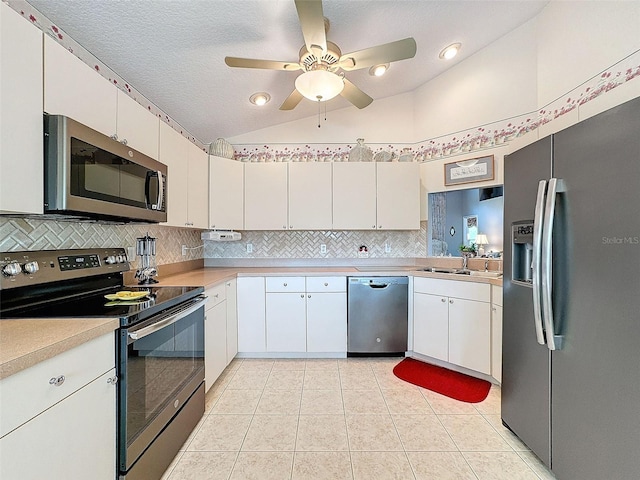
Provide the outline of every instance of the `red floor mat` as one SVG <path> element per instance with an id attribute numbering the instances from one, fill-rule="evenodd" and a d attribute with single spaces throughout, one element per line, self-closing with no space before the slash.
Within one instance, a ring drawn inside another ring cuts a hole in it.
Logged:
<path id="1" fill-rule="evenodd" d="M 457 400 L 469 403 L 478 403 L 483 401 L 487 396 L 491 386 L 490 382 L 473 377 L 437 366 L 428 364 L 411 358 L 406 358 L 395 367 L 393 373 L 400 379 Z"/>

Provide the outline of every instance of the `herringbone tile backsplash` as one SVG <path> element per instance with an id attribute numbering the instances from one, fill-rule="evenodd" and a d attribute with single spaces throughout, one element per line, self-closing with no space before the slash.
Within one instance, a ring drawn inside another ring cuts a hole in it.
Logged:
<path id="1" fill-rule="evenodd" d="M 425 257 L 427 249 L 426 242 L 427 223 L 422 221 L 420 230 L 410 231 L 252 231 L 242 232 L 242 240 L 238 242 L 205 242 L 205 258 L 279 258 L 288 259 L 311 258 L 358 258 L 359 246 L 366 245 L 369 252 L 369 258 L 406 258 Z M 252 244 L 253 249 L 252 253 L 247 253 L 247 244 Z M 322 244 L 326 245 L 326 253 L 320 253 Z M 389 245 L 391 252 L 385 253 L 385 244 Z"/>
<path id="2" fill-rule="evenodd" d="M 46 220 L 27 218 L 0 217 L 0 252 L 29 250 L 66 249 L 104 247 L 135 247 L 136 238 L 148 234 L 157 239 L 157 264 L 161 265 L 202 258 L 269 258 L 274 259 L 327 258 L 357 258 L 359 246 L 364 245 L 368 246 L 369 258 L 410 258 L 426 256 L 426 222 L 422 222 L 420 230 L 410 231 L 243 231 L 241 242 L 205 242 L 204 249 L 189 250 L 184 258 L 181 253 L 181 246 L 197 247 L 203 244 L 200 238 L 200 230 L 151 225 L 129 225 L 102 224 L 91 222 Z M 247 243 L 252 243 L 253 253 L 247 253 Z M 320 254 L 322 244 L 326 245 L 326 253 Z M 390 252 L 385 253 L 385 244 L 389 244 Z"/>

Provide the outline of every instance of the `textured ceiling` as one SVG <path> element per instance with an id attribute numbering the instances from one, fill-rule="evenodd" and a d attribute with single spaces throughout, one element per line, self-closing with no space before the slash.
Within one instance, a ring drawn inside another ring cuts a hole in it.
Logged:
<path id="1" fill-rule="evenodd" d="M 316 114 L 318 106 L 304 99 L 294 111 L 279 111 L 279 106 L 293 90 L 297 72 L 228 68 L 223 61 L 226 55 L 232 56 L 297 62 L 299 49 L 304 43 L 293 0 L 27 0 L 35 7 L 202 142 L 207 143 L 218 137 L 229 137 Z M 417 39 L 416 58 L 393 63 L 385 76 L 378 78 L 370 76 L 367 70 L 348 72 L 345 76 L 376 100 L 411 91 L 537 15 L 549 1 L 533 0 L 507 1 L 407 0 L 324 0 L 324 15 L 332 22 L 328 37 L 346 53 L 408 37 Z M 451 62 L 440 61 L 437 56 L 443 47 L 454 42 L 462 42 L 462 52 Z M 248 96 L 259 91 L 267 91 L 273 99 L 266 107 L 259 108 L 249 103 Z M 349 107 L 350 103 L 340 97 L 327 102 L 327 110 Z"/>

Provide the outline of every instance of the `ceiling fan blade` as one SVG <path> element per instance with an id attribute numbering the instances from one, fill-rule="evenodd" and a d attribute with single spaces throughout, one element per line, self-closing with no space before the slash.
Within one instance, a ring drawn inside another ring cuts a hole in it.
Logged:
<path id="1" fill-rule="evenodd" d="M 295 3 L 303 35 L 307 49 L 310 53 L 314 53 L 317 58 L 321 58 L 327 50 L 325 26 L 321 0 L 295 0 Z"/>
<path id="2" fill-rule="evenodd" d="M 300 102 L 304 98 L 302 94 L 296 89 L 294 90 L 278 109 L 283 110 L 291 110 L 295 108 Z"/>
<path id="3" fill-rule="evenodd" d="M 416 41 L 410 37 L 405 39 L 389 43 L 368 48 L 354 52 L 342 55 L 339 61 L 340 67 L 348 71 L 371 67 L 372 66 L 411 58 L 415 56 L 417 49 Z"/>
<path id="4" fill-rule="evenodd" d="M 373 102 L 373 99 L 345 78 L 344 81 L 344 88 L 340 94 L 355 106 L 360 109 L 364 108 Z"/>
<path id="5" fill-rule="evenodd" d="M 249 68 L 292 71 L 298 70 L 301 68 L 299 62 L 287 62 L 267 60 L 251 59 L 245 58 L 231 57 L 225 57 L 225 62 L 229 67 L 244 68 Z"/>

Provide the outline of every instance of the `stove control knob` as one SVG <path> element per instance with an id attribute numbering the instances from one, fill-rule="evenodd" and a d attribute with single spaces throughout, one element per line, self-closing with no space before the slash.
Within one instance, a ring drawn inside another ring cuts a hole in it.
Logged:
<path id="1" fill-rule="evenodd" d="M 125 259 L 123 255 L 117 255 L 116 260 L 117 263 L 124 263 L 125 261 Z"/>
<path id="2" fill-rule="evenodd" d="M 105 259 L 105 263 L 110 265 L 116 263 L 116 257 L 114 256 L 107 256 Z"/>
<path id="3" fill-rule="evenodd" d="M 24 272 L 28 274 L 32 274 L 36 273 L 39 269 L 39 266 L 37 262 L 33 261 L 24 264 L 23 269 Z"/>
<path id="4" fill-rule="evenodd" d="M 21 273 L 22 269 L 19 263 L 15 262 L 12 262 L 5 265 L 2 269 L 2 273 L 7 276 L 15 276 Z"/>

